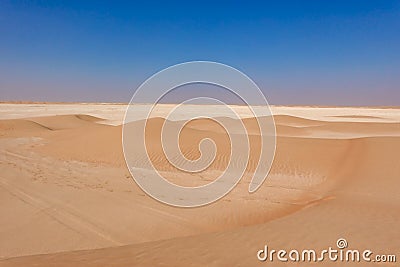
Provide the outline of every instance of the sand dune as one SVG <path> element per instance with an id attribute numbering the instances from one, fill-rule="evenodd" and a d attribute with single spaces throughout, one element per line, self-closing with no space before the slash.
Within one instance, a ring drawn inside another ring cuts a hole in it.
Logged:
<path id="1" fill-rule="evenodd" d="M 61 115 L 46 117 L 40 117 L 30 118 L 30 120 L 39 124 L 43 125 L 43 126 L 52 130 L 70 129 L 73 128 L 83 127 L 88 125 L 92 125 L 91 122 L 99 122 L 103 120 L 101 119 L 93 116 L 87 115 L 77 114 L 75 115 Z"/>
<path id="2" fill-rule="evenodd" d="M 276 249 L 305 248 L 320 249 L 335 245 L 337 238 L 346 238 L 352 248 L 370 249 L 377 253 L 396 253 L 400 246 L 398 222 L 400 218 L 400 196 L 398 192 L 400 172 L 400 123 L 391 117 L 390 121 L 377 118 L 373 121 L 358 121 L 360 114 L 351 121 L 349 115 L 337 114 L 335 122 L 288 115 L 278 115 L 274 117 L 277 127 L 277 151 L 270 175 L 261 188 L 254 195 L 247 192 L 249 182 L 258 160 L 259 132 L 254 118 L 244 118 L 243 122 L 250 135 L 251 155 L 246 174 L 237 187 L 219 202 L 195 209 L 175 208 L 161 204 L 144 194 L 133 181 L 125 165 L 121 144 L 122 125 L 106 125 L 97 114 L 81 115 L 39 116 L 0 120 L 1 171 L 0 180 L 0 212 L 8 215 L 0 217 L 0 266 L 257 266 L 270 263 L 260 263 L 255 254 L 266 244 Z M 230 159 L 229 139 L 221 126 L 209 120 L 197 120 L 188 124 L 181 133 L 180 143 L 183 154 L 191 160 L 199 157 L 198 142 L 205 137 L 212 138 L 217 145 L 217 158 L 208 169 L 198 175 L 181 173 L 168 163 L 163 155 L 160 138 L 160 131 L 165 119 L 156 117 L 147 121 L 149 127 L 146 135 L 151 161 L 173 183 L 189 186 L 206 184 L 218 176 L 230 160 L 244 161 L 240 154 Z M 145 122 L 140 120 L 130 123 L 130 127 L 139 127 Z M 320 262 L 324 267 L 341 263 Z M 274 266 L 285 266 L 289 263 L 273 262 Z M 221 118 L 226 124 L 233 118 Z M 307 262 L 296 266 L 311 266 Z"/>

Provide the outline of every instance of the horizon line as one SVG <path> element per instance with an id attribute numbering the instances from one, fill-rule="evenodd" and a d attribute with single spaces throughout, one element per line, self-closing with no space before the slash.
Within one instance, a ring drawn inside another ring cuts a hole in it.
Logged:
<path id="1" fill-rule="evenodd" d="M 21 104 L 27 105 L 31 104 L 33 105 L 44 104 L 57 105 L 74 104 L 91 105 L 89 104 L 96 105 L 127 105 L 130 103 L 126 102 L 90 102 L 68 101 L 36 101 L 14 100 L 8 101 L 0 101 L 0 104 Z M 277 107 L 301 107 L 324 108 L 364 108 L 387 109 L 400 109 L 400 106 L 386 105 L 353 105 L 355 106 L 347 105 L 329 105 L 307 104 L 269 104 L 270 106 Z M 177 105 L 181 103 L 158 103 L 158 105 Z M 245 106 L 247 105 L 241 104 L 226 104 L 232 106 Z M 140 105 L 150 105 L 153 103 L 148 103 L 142 102 L 144 103 L 134 103 Z M 191 105 L 208 105 L 206 104 L 188 104 Z M 253 106 L 259 106 L 257 105 L 250 105 Z"/>

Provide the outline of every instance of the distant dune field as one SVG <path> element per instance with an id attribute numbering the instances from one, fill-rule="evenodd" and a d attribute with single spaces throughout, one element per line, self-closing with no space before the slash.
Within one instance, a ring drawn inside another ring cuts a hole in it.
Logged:
<path id="1" fill-rule="evenodd" d="M 0 262 L 0 266 L 263 266 L 292 266 L 282 262 L 258 262 L 256 253 L 266 245 L 276 249 L 322 249 L 335 245 L 338 238 L 345 238 L 351 248 L 370 249 L 377 253 L 397 253 L 400 246 L 400 193 L 400 108 L 364 108 L 272 107 L 277 131 L 277 149 L 271 172 L 259 190 L 250 195 L 247 189 L 259 156 L 259 131 L 245 107 L 235 106 L 250 136 L 251 156 L 243 179 L 228 195 L 215 203 L 199 208 L 183 209 L 161 204 L 145 194 L 134 182 L 125 164 L 121 143 L 122 121 L 126 105 L 88 104 L 0 104 Z M 160 132 L 168 105 L 161 105 L 155 115 L 147 121 L 151 131 L 145 132 L 150 144 L 148 148 L 152 164 L 172 182 L 187 186 L 205 185 L 219 176 L 230 160 L 240 162 L 246 159 L 238 155 L 230 159 L 229 139 L 223 128 L 209 120 L 204 119 L 191 122 L 184 128 L 180 141 L 182 152 L 189 160 L 199 157 L 198 144 L 204 137 L 212 138 L 218 147 L 215 162 L 199 175 L 185 174 L 171 166 L 163 155 L 160 139 Z M 235 118 L 224 117 L 216 107 L 216 115 L 227 123 Z M 134 127 L 143 123 L 143 118 L 138 113 L 138 120 L 130 123 Z M 323 266 L 342 266 L 327 261 L 316 264 Z M 310 263 L 297 263 L 293 266 L 310 266 Z M 368 263 L 368 266 L 382 266 L 377 263 Z M 188 114 L 178 117 L 183 120 Z"/>

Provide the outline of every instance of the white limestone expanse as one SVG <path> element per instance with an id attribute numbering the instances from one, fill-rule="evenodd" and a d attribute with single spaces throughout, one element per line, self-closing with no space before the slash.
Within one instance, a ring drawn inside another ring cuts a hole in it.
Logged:
<path id="1" fill-rule="evenodd" d="M 31 117 L 36 117 L 73 114 L 85 114 L 107 119 L 102 123 L 113 125 L 118 125 L 122 124 L 127 105 L 125 104 L 99 103 L 90 103 L 56 104 L 49 103 L 43 104 L 24 104 L 2 103 L 0 106 L 0 119 L 15 119 Z M 359 107 L 321 107 L 299 106 L 271 106 L 272 115 L 286 115 L 293 116 L 315 120 L 326 121 L 357 122 L 400 122 L 400 108 L 381 108 Z M 166 117 L 167 113 L 176 105 L 170 104 L 159 104 L 156 111 L 152 115 L 152 117 Z M 230 106 L 243 118 L 253 117 L 248 107 L 244 106 Z M 215 110 L 215 116 L 229 116 L 221 106 L 209 106 L 207 107 Z M 146 104 L 136 104 L 142 107 L 143 112 L 137 115 L 137 119 L 145 119 Z M 175 118 L 184 120 L 193 116 L 190 112 L 185 114 L 181 114 Z M 200 105 L 191 105 L 193 112 L 197 114 L 200 109 L 205 108 Z M 253 109 L 259 109 L 256 105 Z"/>

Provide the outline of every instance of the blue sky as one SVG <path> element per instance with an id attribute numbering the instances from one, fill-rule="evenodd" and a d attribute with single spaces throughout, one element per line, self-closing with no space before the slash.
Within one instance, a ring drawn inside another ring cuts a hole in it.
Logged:
<path id="1" fill-rule="evenodd" d="M 128 102 L 137 86 L 157 71 L 174 64 L 194 60 L 207 60 L 221 62 L 232 66 L 246 73 L 258 84 L 272 104 L 351 105 L 400 105 L 400 1 L 344 1 L 200 1 L 164 2 L 128 3 L 116 1 L 0 1 L 0 100 L 115 102 Z"/>

